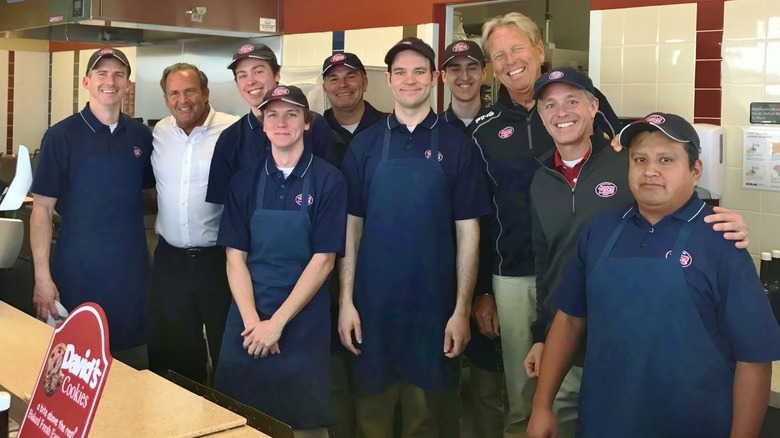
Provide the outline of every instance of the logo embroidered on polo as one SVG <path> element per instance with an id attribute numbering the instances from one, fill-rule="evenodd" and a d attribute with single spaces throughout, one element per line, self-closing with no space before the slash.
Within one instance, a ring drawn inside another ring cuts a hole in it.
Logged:
<path id="1" fill-rule="evenodd" d="M 681 267 L 686 268 L 690 267 L 692 264 L 692 256 L 686 251 L 684 249 L 680 257 L 680 263 Z M 665 258 L 669 258 L 669 257 L 672 253 L 671 249 L 670 251 L 666 251 Z"/>
<path id="2" fill-rule="evenodd" d="M 135 157 L 138 158 L 142 155 L 142 151 L 139 147 L 135 146 L 137 147 L 133 147 L 133 152 Z"/>
<path id="3" fill-rule="evenodd" d="M 506 127 L 499 131 L 498 136 L 499 138 L 504 139 L 508 138 L 513 135 L 514 131 L 514 127 L 508 126 L 510 127 Z"/>
<path id="4" fill-rule="evenodd" d="M 251 52 L 255 50 L 255 46 L 254 46 L 250 44 L 246 44 L 248 45 L 243 45 L 238 51 L 239 54 L 246 54 Z"/>
<path id="5" fill-rule="evenodd" d="M 432 152 L 430 149 L 425 151 L 425 155 L 424 153 L 426 159 L 430 159 L 432 154 Z M 439 152 L 438 150 L 438 154 L 437 156 L 439 161 L 441 162 L 443 159 L 443 155 L 440 150 Z"/>
<path id="6" fill-rule="evenodd" d="M 598 184 L 595 188 L 595 192 L 599 197 L 606 198 L 611 197 L 615 195 L 618 189 L 616 185 L 611 182 L 603 182 Z"/>
<path id="7" fill-rule="evenodd" d="M 295 199 L 295 202 L 299 205 L 303 204 L 302 203 L 302 194 L 298 194 Z M 308 204 L 309 206 L 313 204 L 314 200 L 313 196 L 310 193 L 308 196 Z"/>

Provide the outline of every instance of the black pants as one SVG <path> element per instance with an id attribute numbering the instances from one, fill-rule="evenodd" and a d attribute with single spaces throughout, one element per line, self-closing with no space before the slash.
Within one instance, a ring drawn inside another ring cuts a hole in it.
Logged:
<path id="1" fill-rule="evenodd" d="M 171 246 L 161 236 L 155 252 L 150 285 L 149 307 L 148 311 L 149 331 L 148 353 L 150 369 L 166 378 L 169 369 L 198 382 L 207 383 L 207 358 L 209 352 L 215 369 L 216 367 L 227 315 L 232 298 L 227 281 L 225 248 L 221 247 L 202 248 L 185 250 Z M 205 324 L 208 353 L 202 331 Z"/>

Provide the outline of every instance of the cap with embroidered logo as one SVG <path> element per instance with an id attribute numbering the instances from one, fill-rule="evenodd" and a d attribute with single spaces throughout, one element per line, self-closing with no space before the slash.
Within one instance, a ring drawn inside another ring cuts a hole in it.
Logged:
<path id="1" fill-rule="evenodd" d="M 620 145 L 626 148 L 630 147 L 632 140 L 638 133 L 648 131 L 660 131 L 673 140 L 682 143 L 690 143 L 695 147 L 697 151 L 700 151 L 700 139 L 694 127 L 686 120 L 680 116 L 675 114 L 657 112 L 650 114 L 643 119 L 632 122 L 624 127 L 618 135 L 618 140 Z"/>
<path id="2" fill-rule="evenodd" d="M 238 48 L 234 54 L 231 63 L 226 67 L 231 70 L 235 70 L 237 63 L 241 60 L 247 58 L 253 58 L 262 60 L 271 61 L 275 64 L 278 64 L 276 56 L 272 50 L 266 45 L 262 43 L 247 43 Z"/>
<path id="3" fill-rule="evenodd" d="M 86 74 L 88 75 L 91 70 L 95 68 L 97 64 L 101 59 L 108 58 L 114 58 L 127 67 L 129 76 L 131 69 L 130 64 L 125 54 L 121 50 L 113 48 L 102 48 L 95 51 L 90 57 L 87 64 Z"/>
<path id="4" fill-rule="evenodd" d="M 460 56 L 466 57 L 481 64 L 484 68 L 486 61 L 483 51 L 480 46 L 475 42 L 468 40 L 460 40 L 452 43 L 445 49 L 442 64 L 442 69 L 446 68 L 447 64 L 457 57 Z"/>
<path id="5" fill-rule="evenodd" d="M 273 89 L 269 90 L 264 97 L 263 101 L 257 108 L 261 109 L 271 102 L 279 100 L 299 106 L 305 109 L 309 109 L 308 101 L 304 93 L 299 87 L 279 85 Z"/>
<path id="6" fill-rule="evenodd" d="M 535 82 L 533 98 L 538 99 L 544 89 L 549 85 L 555 83 L 564 83 L 587 91 L 595 95 L 595 89 L 592 80 L 585 74 L 573 68 L 558 68 L 544 74 Z"/>
<path id="7" fill-rule="evenodd" d="M 357 70 L 366 73 L 366 69 L 358 56 L 352 53 L 344 52 L 340 53 L 334 54 L 325 59 L 322 69 L 322 75 L 325 76 L 329 69 L 335 66 L 343 65 L 353 70 Z"/>
<path id="8" fill-rule="evenodd" d="M 408 37 L 401 40 L 389 49 L 384 59 L 385 64 L 390 67 L 396 56 L 399 53 L 406 50 L 412 50 L 417 52 L 431 61 L 432 70 L 436 70 L 435 57 L 435 53 L 432 47 L 420 39 L 415 37 Z"/>

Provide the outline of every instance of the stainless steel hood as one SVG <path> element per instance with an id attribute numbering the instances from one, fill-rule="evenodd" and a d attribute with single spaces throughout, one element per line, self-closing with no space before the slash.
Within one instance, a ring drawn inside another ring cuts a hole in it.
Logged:
<path id="1" fill-rule="evenodd" d="M 0 37 L 39 39 L 119 45 L 145 45 L 197 39 L 211 36 L 243 38 L 280 34 L 281 0 L 14 0 L 0 3 Z"/>

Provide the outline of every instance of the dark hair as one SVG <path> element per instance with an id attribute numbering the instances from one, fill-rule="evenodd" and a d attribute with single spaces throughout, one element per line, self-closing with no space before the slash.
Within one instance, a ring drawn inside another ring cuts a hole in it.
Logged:
<path id="1" fill-rule="evenodd" d="M 200 88 L 204 92 L 208 87 L 208 79 L 205 73 L 204 73 L 197 67 L 188 63 L 177 63 L 168 67 L 164 70 L 160 81 L 160 85 L 164 93 L 167 94 L 166 83 L 168 76 L 173 73 L 183 71 L 194 71 L 199 78 Z"/>
<path id="2" fill-rule="evenodd" d="M 281 67 L 275 60 L 267 59 L 253 58 L 258 59 L 267 63 L 271 69 L 274 76 L 280 75 L 280 71 Z M 235 63 L 231 70 L 234 76 L 234 81 L 238 80 L 237 79 L 236 70 L 240 60 Z M 241 58 L 244 59 L 250 59 L 253 57 Z"/>
<path id="3" fill-rule="evenodd" d="M 699 160 L 699 151 L 697 147 L 693 143 L 689 142 L 683 143 L 685 151 L 687 152 L 689 159 L 689 165 L 690 169 L 693 169 L 697 160 Z"/>

